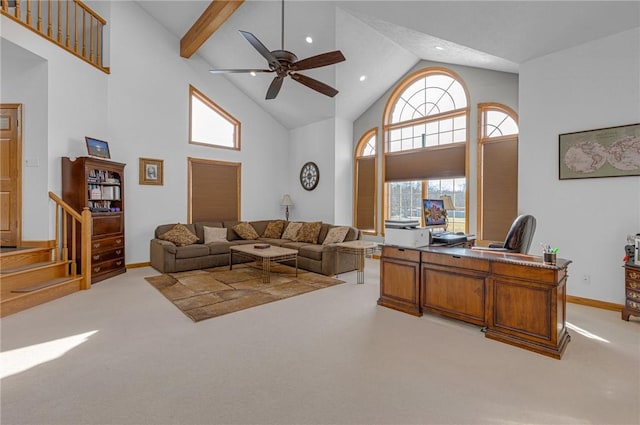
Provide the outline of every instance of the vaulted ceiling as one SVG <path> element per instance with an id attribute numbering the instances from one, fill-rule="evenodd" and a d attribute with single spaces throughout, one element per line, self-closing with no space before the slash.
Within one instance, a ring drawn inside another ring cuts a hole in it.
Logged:
<path id="1" fill-rule="evenodd" d="M 421 59 L 483 68 L 518 74 L 519 65 L 527 61 L 609 35 L 640 26 L 640 1 L 433 1 L 337 1 L 287 0 L 284 5 L 284 49 L 294 52 L 300 59 L 338 49 L 344 53 L 346 61 L 335 65 L 301 72 L 334 87 L 341 92 L 334 98 L 329 98 L 287 78 L 276 100 L 265 100 L 265 94 L 274 74 L 238 74 L 210 75 L 211 79 L 227 78 L 289 129 L 333 117 L 354 120 Z M 246 0 L 230 17 L 196 52 L 214 68 L 267 68 L 266 60 L 239 34 L 238 30 L 250 31 L 270 50 L 281 49 L 281 2 L 277 0 Z M 182 38 L 210 4 L 210 1 L 168 1 L 144 0 L 138 4 L 177 37 Z M 307 36 L 313 37 L 313 44 L 305 41 Z"/>

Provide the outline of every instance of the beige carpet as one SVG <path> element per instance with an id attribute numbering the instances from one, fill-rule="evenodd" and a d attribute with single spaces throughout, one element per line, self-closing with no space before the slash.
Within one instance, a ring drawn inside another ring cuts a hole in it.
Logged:
<path id="1" fill-rule="evenodd" d="M 298 276 L 295 275 L 295 268 L 279 264 L 272 266 L 269 283 L 262 283 L 262 270 L 251 263 L 235 266 L 231 271 L 227 266 L 209 269 L 166 274 L 144 278 L 186 315 L 195 322 L 268 303 L 339 284 L 344 282 L 334 278 L 298 269 Z"/>

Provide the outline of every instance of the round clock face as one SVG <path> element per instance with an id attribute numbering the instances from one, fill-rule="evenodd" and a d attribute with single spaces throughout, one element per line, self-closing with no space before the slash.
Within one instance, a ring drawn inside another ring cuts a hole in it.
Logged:
<path id="1" fill-rule="evenodd" d="M 300 174 L 300 181 L 303 188 L 309 191 L 315 189 L 319 181 L 319 170 L 317 165 L 313 162 L 307 162 L 302 168 Z"/>

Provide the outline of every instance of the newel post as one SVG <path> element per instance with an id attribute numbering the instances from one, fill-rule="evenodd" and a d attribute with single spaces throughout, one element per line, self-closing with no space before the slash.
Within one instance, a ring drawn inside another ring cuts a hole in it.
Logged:
<path id="1" fill-rule="evenodd" d="M 91 213 L 88 207 L 84 207 L 81 214 L 82 220 L 81 230 L 82 228 L 81 239 L 81 262 L 82 278 L 81 289 L 91 289 L 91 252 L 92 218 Z"/>

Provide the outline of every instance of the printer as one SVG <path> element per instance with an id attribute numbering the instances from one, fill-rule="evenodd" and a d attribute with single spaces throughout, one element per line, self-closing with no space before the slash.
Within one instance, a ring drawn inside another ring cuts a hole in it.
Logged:
<path id="1" fill-rule="evenodd" d="M 430 245 L 431 233 L 429 229 L 418 227 L 420 221 L 409 219 L 395 219 L 393 220 L 385 220 L 385 234 L 384 243 L 387 245 L 393 245 L 414 248 L 426 246 Z"/>

